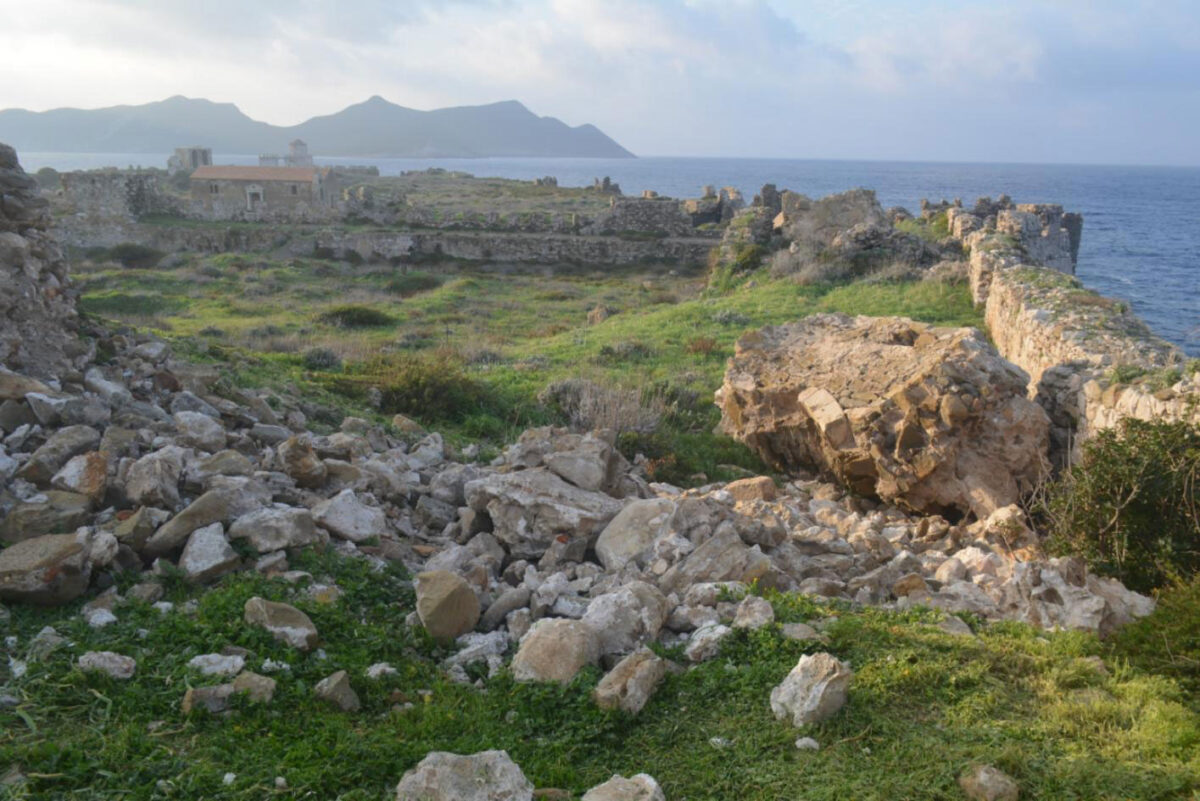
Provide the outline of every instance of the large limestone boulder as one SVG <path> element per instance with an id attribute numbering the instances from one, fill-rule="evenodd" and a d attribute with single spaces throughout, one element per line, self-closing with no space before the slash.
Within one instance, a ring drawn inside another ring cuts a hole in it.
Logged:
<path id="1" fill-rule="evenodd" d="M 258 597 L 253 597 L 244 604 L 244 619 L 247 624 L 265 628 L 277 640 L 302 651 L 312 650 L 319 642 L 319 635 L 315 626 L 306 614 L 289 604 L 269 601 Z"/>
<path id="2" fill-rule="evenodd" d="M 803 656 L 782 683 L 773 689 L 770 698 L 772 712 L 778 720 L 790 720 L 794 726 L 798 727 L 827 720 L 845 704 L 852 673 L 849 666 L 827 653 Z"/>
<path id="3" fill-rule="evenodd" d="M 87 549 L 72 535 L 62 534 L 37 537 L 25 540 L 0 551 L 0 600 L 24 602 L 41 605 L 59 605 L 79 597 L 87 588 L 91 570 Z"/>
<path id="4" fill-rule="evenodd" d="M 667 571 L 659 581 L 659 587 L 664 593 L 683 592 L 694 584 L 713 582 L 738 581 L 749 583 L 764 576 L 770 568 L 770 559 L 757 547 L 747 547 L 734 531 L 725 530 L 716 533 Z"/>
<path id="5" fill-rule="evenodd" d="M 471 755 L 459 755 L 447 752 L 432 752 L 403 776 L 396 789 L 396 801 L 532 801 L 534 788 L 517 765 L 505 751 L 486 751 Z"/>
<path id="6" fill-rule="evenodd" d="M 512 675 L 519 681 L 552 681 L 567 685 L 587 664 L 594 664 L 600 657 L 599 640 L 595 631 L 587 624 L 577 620 L 562 618 L 543 618 L 535 623 L 522 639 L 518 651 L 511 664 Z"/>
<path id="7" fill-rule="evenodd" d="M 857 492 L 924 513 L 973 514 L 981 518 L 1018 500 L 1045 472 L 1050 422 L 1042 408 L 1026 397 L 1027 375 L 1000 357 L 978 330 L 939 328 L 905 319 L 816 315 L 799 322 L 755 331 L 740 340 L 716 399 L 722 411 L 722 430 L 741 440 L 778 468 L 817 467 Z"/>
<path id="8" fill-rule="evenodd" d="M 623 658 L 600 681 L 593 692 L 593 698 L 599 707 L 605 709 L 620 708 L 632 714 L 640 712 L 666 674 L 667 663 L 648 648 L 643 647 Z"/>
<path id="9" fill-rule="evenodd" d="M 417 613 L 422 623 L 434 639 L 446 641 L 454 639 L 472 630 L 480 618 L 480 606 L 477 596 L 465 579 L 449 571 L 437 570 L 420 573 L 416 578 Z"/>
<path id="10" fill-rule="evenodd" d="M 466 484 L 465 493 L 469 506 L 477 511 L 486 511 L 493 522 L 495 536 L 504 544 L 514 558 L 538 559 L 557 537 L 590 537 L 600 531 L 622 508 L 621 502 L 605 494 L 578 488 L 547 469 L 538 468 L 502 474 L 494 474 Z"/>
<path id="11" fill-rule="evenodd" d="M 647 553 L 657 538 L 667 533 L 676 508 L 675 501 L 663 498 L 634 501 L 625 506 L 605 527 L 597 539 L 595 550 L 601 564 L 609 571 L 618 571 L 631 561 L 638 560 Z"/>
<path id="12" fill-rule="evenodd" d="M 179 483 L 184 464 L 185 452 L 182 447 L 171 445 L 140 458 L 129 469 L 125 482 L 125 494 L 132 503 L 140 505 L 173 508 L 180 502 Z"/>

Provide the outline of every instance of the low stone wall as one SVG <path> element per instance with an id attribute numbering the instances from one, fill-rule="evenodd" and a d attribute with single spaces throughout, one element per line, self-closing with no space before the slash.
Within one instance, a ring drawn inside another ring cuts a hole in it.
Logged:
<path id="1" fill-rule="evenodd" d="M 438 256 L 472 261 L 547 264 L 565 263 L 582 264 L 626 265 L 642 263 L 667 262 L 685 267 L 704 264 L 714 244 L 711 239 L 679 238 L 628 239 L 622 237 L 535 235 L 459 232 L 412 233 L 414 254 L 430 257 Z"/>
<path id="2" fill-rule="evenodd" d="M 985 308 L 985 320 L 998 351 L 1031 375 L 1030 395 L 1046 409 L 1052 421 L 1052 451 L 1058 462 L 1067 460 L 1083 440 L 1096 431 L 1112 427 L 1125 417 L 1147 420 L 1190 420 L 1200 423 L 1200 361 L 1187 359 L 1176 347 L 1158 337 L 1122 302 L 1111 300 L 1084 288 L 1076 278 L 1051 268 L 1029 265 L 1027 252 L 1007 247 L 1003 236 L 971 237 L 970 280 L 975 303 Z"/>

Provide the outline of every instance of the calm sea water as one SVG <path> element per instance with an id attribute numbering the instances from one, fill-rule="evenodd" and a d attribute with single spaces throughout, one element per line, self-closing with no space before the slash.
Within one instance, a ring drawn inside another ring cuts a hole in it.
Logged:
<path id="1" fill-rule="evenodd" d="M 672 197 L 696 197 L 704 184 L 738 187 L 749 200 L 765 182 L 816 197 L 856 187 L 874 188 L 883 206 L 899 205 L 915 212 L 921 199 L 962 198 L 968 205 L 981 195 L 1009 194 L 1018 202 L 1054 202 L 1085 215 L 1078 274 L 1086 285 L 1108 296 L 1124 299 L 1160 335 L 1180 345 L 1188 354 L 1200 356 L 1200 168 L 743 159 L 649 157 L 637 159 L 317 159 L 322 164 L 372 164 L 385 175 L 437 166 L 487 176 L 523 179 L 554 175 L 563 186 L 589 185 L 595 177 L 610 176 L 628 195 L 651 189 Z M 22 153 L 22 163 L 29 172 L 49 165 L 61 170 L 130 165 L 165 166 L 167 155 Z M 217 155 L 217 163 L 255 164 L 255 156 Z"/>

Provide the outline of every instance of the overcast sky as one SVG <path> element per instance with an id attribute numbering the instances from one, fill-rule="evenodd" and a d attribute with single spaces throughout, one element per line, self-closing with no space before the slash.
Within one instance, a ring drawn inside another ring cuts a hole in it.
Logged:
<path id="1" fill-rule="evenodd" d="M 422 109 L 517 99 L 534 111 L 576 125 L 591 121 L 637 154 L 820 158 L 1176 164 L 1200 165 L 1200 0 L 487 0 L 0 0 L 0 108 L 95 107 L 146 102 L 177 94 L 235 103 L 250 116 L 277 124 L 293 124 L 379 94 L 396 103 Z"/>

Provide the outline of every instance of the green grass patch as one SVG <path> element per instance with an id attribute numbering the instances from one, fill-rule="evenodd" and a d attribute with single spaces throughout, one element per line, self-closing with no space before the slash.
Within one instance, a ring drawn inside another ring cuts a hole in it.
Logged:
<path id="1" fill-rule="evenodd" d="M 860 610 L 797 596 L 769 594 L 780 620 L 824 622 L 828 644 L 789 642 L 776 627 L 734 634 L 718 659 L 668 677 L 638 718 L 598 710 L 588 697 L 601 672 L 589 668 L 568 686 L 518 684 L 504 672 L 476 687 L 450 683 L 437 665 L 448 652 L 402 622 L 414 605 L 412 590 L 398 571 L 375 572 L 366 562 L 307 552 L 293 564 L 346 591 L 335 604 L 319 604 L 282 580 L 240 573 L 200 596 L 184 582 L 171 582 L 168 596 L 178 604 L 195 597 L 196 609 L 165 614 L 136 602 L 117 608 L 118 624 L 93 631 L 76 615 L 78 603 L 57 611 L 16 607 L 10 627 L 20 658 L 41 626 L 53 625 L 74 644 L 30 664 L 20 680 L 1 675 L 20 704 L 0 710 L 0 765 L 19 767 L 27 783 L 5 790 L 12 798 L 339 799 L 363 801 L 390 797 L 400 776 L 431 751 L 507 750 L 537 787 L 560 787 L 576 797 L 615 773 L 655 775 L 670 799 L 962 799 L 955 779 L 970 762 L 993 763 L 1017 779 L 1024 798 L 1187 799 L 1200 788 L 1200 722 L 1175 682 L 1118 662 L 1102 673 L 1091 659 L 1106 652 L 1094 637 L 1075 633 L 1046 633 L 1013 623 L 978 628 L 978 637 L 953 637 L 936 628 L 939 612 Z M 260 669 L 265 658 L 287 663 L 271 705 L 240 703 L 227 718 L 179 712 L 186 687 L 220 683 L 187 670 L 188 659 L 230 645 L 249 649 L 248 668 Z M 802 654 L 826 649 L 855 669 L 848 704 L 828 722 L 798 730 L 772 717 L 768 697 Z M 299 654 L 242 622 L 242 605 L 253 595 L 295 604 L 311 616 L 321 634 L 324 656 Z M 133 680 L 119 683 L 72 667 L 79 654 L 90 649 L 114 650 L 139 659 Z M 363 706 L 356 714 L 339 713 L 314 699 L 312 686 L 335 670 L 346 670 Z M 381 660 L 395 666 L 398 674 L 374 681 L 363 676 L 366 667 Z M 822 746 L 818 752 L 796 751 L 798 736 L 813 736 Z M 275 776 L 285 777 L 287 789 L 275 789 Z"/>

